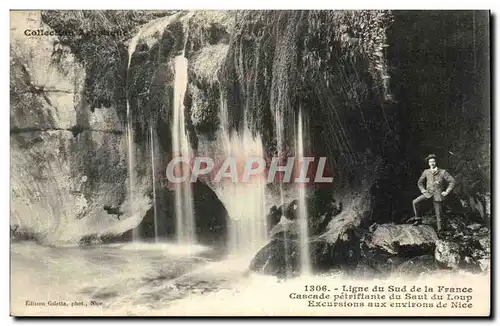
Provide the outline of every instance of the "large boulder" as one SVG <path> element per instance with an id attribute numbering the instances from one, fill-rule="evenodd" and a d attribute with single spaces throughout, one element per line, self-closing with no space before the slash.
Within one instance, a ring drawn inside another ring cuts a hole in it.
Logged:
<path id="1" fill-rule="evenodd" d="M 324 233 L 314 238 L 314 258 L 313 262 L 317 269 L 322 270 L 327 270 L 333 268 L 344 268 L 351 269 L 355 268 L 360 258 L 360 237 L 355 225 L 351 222 L 347 222 L 342 218 L 335 218 Z"/>
<path id="2" fill-rule="evenodd" d="M 363 196 L 352 198 L 346 197 L 342 199 L 349 201 L 349 206 L 343 206 L 341 202 L 333 199 L 332 194 L 328 189 L 324 188 L 313 192 L 307 199 L 308 223 L 307 251 L 311 265 L 311 269 L 315 272 L 324 272 L 334 269 L 347 269 L 352 273 L 361 257 L 359 221 L 366 205 Z M 291 216 L 291 212 L 298 209 L 299 201 L 292 200 L 273 210 L 277 212 L 288 211 L 288 214 L 282 216 L 280 222 L 273 227 L 268 234 L 272 240 L 256 254 L 250 264 L 250 270 L 272 275 L 292 275 L 300 273 L 300 256 L 305 251 L 301 249 L 301 238 L 299 220 L 287 218 L 286 215 Z"/>
<path id="3" fill-rule="evenodd" d="M 313 271 L 326 271 L 332 268 L 344 268 L 351 269 L 355 268 L 360 257 L 360 239 L 353 224 L 346 221 L 340 217 L 333 220 L 323 234 L 310 236 L 307 241 L 309 259 Z M 300 247 L 299 229 L 297 221 L 282 221 L 271 230 L 272 240 L 255 255 L 250 264 L 250 270 L 273 275 L 281 276 L 298 274 L 301 270 L 301 258 L 300 256 L 303 252 Z"/>
<path id="4" fill-rule="evenodd" d="M 278 238 L 273 239 L 257 253 L 251 261 L 249 269 L 260 273 L 278 276 L 289 276 L 301 274 L 301 256 L 302 252 L 300 248 L 301 245 L 299 239 Z M 308 240 L 308 254 L 310 259 L 311 267 L 314 272 L 328 271 L 333 268 L 348 269 L 354 269 L 359 259 L 359 241 L 352 232 L 346 232 L 342 236 L 336 243 L 328 243 L 324 238 L 316 237 Z"/>
<path id="5" fill-rule="evenodd" d="M 273 239 L 265 246 L 260 250 L 259 250 L 250 263 L 249 269 L 260 273 L 282 277 L 285 277 L 300 272 L 300 245 L 297 240 L 283 239 Z"/>
<path id="6" fill-rule="evenodd" d="M 375 229 L 372 234 L 368 236 L 366 243 L 370 248 L 379 248 L 391 254 L 410 257 L 433 253 L 435 248 L 435 243 L 438 239 L 437 234 L 433 228 L 427 225 L 394 224 L 382 224 L 371 229 Z"/>

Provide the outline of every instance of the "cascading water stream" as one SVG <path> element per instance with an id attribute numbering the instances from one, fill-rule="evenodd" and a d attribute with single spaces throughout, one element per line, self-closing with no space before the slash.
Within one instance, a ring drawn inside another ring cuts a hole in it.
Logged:
<path id="1" fill-rule="evenodd" d="M 222 199 L 231 218 L 229 227 L 230 237 L 230 252 L 237 253 L 254 252 L 260 248 L 264 243 L 265 239 L 265 180 L 262 176 L 257 176 L 249 180 L 243 180 L 239 176 L 237 184 L 229 181 L 223 184 Z M 248 158 L 255 157 L 263 157 L 263 151 L 262 144 L 259 139 L 254 139 L 247 130 L 243 130 L 242 135 L 233 134 L 227 141 L 226 151 L 230 157 L 234 157 L 238 163 L 238 167 L 242 168 Z"/>
<path id="2" fill-rule="evenodd" d="M 243 180 L 242 172 L 249 159 L 264 159 L 264 149 L 260 137 L 252 135 L 245 120 L 241 131 L 230 133 L 229 129 L 227 105 L 221 95 L 220 109 L 223 144 L 223 156 L 234 158 L 239 172 L 237 182 L 225 181 L 218 185 L 217 194 L 226 207 L 230 218 L 229 223 L 229 249 L 232 254 L 252 254 L 265 244 L 267 239 L 266 228 L 266 201 L 265 190 L 267 181 L 264 174 L 252 176 L 249 180 Z"/>
<path id="3" fill-rule="evenodd" d="M 175 71 L 174 84 L 173 114 L 172 141 L 173 155 L 191 158 L 192 154 L 188 137 L 185 126 L 184 98 L 188 82 L 188 63 L 185 54 L 185 43 L 181 54 L 174 58 L 174 67 Z M 195 224 L 193 208 L 191 184 L 188 179 L 186 182 L 182 182 L 174 185 L 175 193 L 175 207 L 176 229 L 177 241 L 182 244 L 192 244 L 196 243 Z M 189 168 L 188 164 L 177 164 L 176 176 L 181 178 L 189 175 Z M 187 35 L 184 39 L 187 40 Z"/>
<path id="4" fill-rule="evenodd" d="M 127 93 L 126 100 L 127 108 L 126 112 L 127 124 L 127 129 L 126 133 L 127 137 L 128 161 L 128 174 L 129 172 L 128 181 L 129 181 L 128 188 L 128 194 L 130 214 L 132 215 L 138 212 L 138 210 L 135 206 L 137 181 L 136 170 L 136 151 L 134 142 L 133 125 L 133 120 L 130 102 L 128 94 Z M 128 84 L 130 81 L 130 76 L 129 71 L 132 57 L 138 42 L 141 33 L 137 33 L 130 41 L 128 51 L 127 80 Z M 133 234 L 133 242 L 139 240 L 139 230 L 137 226 L 132 232 Z"/>
<path id="5" fill-rule="evenodd" d="M 173 116 L 172 128 L 173 152 L 179 155 L 190 157 L 191 152 L 185 128 L 184 109 L 184 96 L 187 86 L 187 60 L 184 55 L 187 36 L 186 36 L 182 53 L 174 58 L 175 79 L 174 83 Z M 184 183 L 175 188 L 177 237 L 178 241 L 184 243 L 192 243 L 196 242 L 194 234 L 194 219 L 191 190 L 189 184 Z M 135 203 L 138 193 L 136 169 L 136 147 L 134 141 L 133 114 L 129 97 L 127 93 L 127 109 L 126 114 L 127 124 L 126 128 L 128 163 L 128 198 L 131 215 L 139 213 Z M 132 80 L 130 70 L 133 55 L 140 39 L 144 39 L 147 44 L 155 33 L 162 31 L 171 23 L 178 20 L 180 16 L 176 14 L 171 16 L 157 19 L 142 27 L 139 31 L 130 41 L 128 49 L 127 82 L 130 89 Z M 157 202 L 157 177 L 156 172 L 158 151 L 157 144 L 157 136 L 153 121 L 149 122 L 150 159 L 152 179 L 154 221 L 154 230 L 155 242 L 159 241 Z M 133 242 L 140 241 L 140 230 L 137 226 L 133 231 Z M 185 167 L 180 170 L 181 175 L 188 173 Z M 172 96 L 168 92 L 165 96 Z"/>
<path id="6" fill-rule="evenodd" d="M 279 159 L 285 159 L 284 142 L 284 125 L 283 112 L 279 108 L 282 106 L 278 105 L 278 109 L 276 109 L 275 118 L 276 133 L 277 149 L 277 154 Z M 289 256 L 288 251 L 289 251 L 286 231 L 283 235 L 284 237 L 284 251 L 285 267 L 287 276 L 291 273 L 290 269 Z M 283 182 L 280 178 L 279 184 L 279 188 L 280 200 L 279 204 L 284 208 L 285 200 Z"/>
<path id="7" fill-rule="evenodd" d="M 298 203 L 298 218 L 299 228 L 300 270 L 302 275 L 311 275 L 311 267 L 308 238 L 308 221 L 307 198 L 307 191 L 306 184 L 297 183 Z M 299 110 L 296 139 L 296 160 L 299 162 L 303 162 L 304 154 L 304 147 L 305 137 L 302 108 L 300 108 Z"/>
<path id="8" fill-rule="evenodd" d="M 156 190 L 157 185 L 156 182 L 156 156 L 155 143 L 156 145 L 155 138 L 155 134 L 152 121 L 150 123 L 150 143 L 151 165 L 152 180 L 153 198 L 153 202 L 154 224 L 154 233 L 155 243 L 157 243 L 159 239 L 158 238 L 158 217 L 157 213 Z"/>

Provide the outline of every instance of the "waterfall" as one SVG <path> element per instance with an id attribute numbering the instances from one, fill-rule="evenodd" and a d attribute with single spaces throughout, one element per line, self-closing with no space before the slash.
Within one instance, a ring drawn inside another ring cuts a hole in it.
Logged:
<path id="1" fill-rule="evenodd" d="M 173 155 L 191 158 L 192 154 L 188 137 L 185 126 L 184 99 L 188 81 L 188 63 L 185 54 L 185 44 L 182 53 L 174 58 L 174 67 L 175 71 L 174 84 L 172 141 Z M 174 186 L 175 192 L 175 214 L 177 242 L 185 244 L 191 244 L 196 243 L 195 224 L 193 208 L 191 184 L 187 181 L 179 183 Z M 176 177 L 189 176 L 189 166 L 186 164 L 178 164 L 178 168 L 176 171 Z"/>
<path id="2" fill-rule="evenodd" d="M 182 53 L 173 58 L 174 68 L 174 87 L 172 103 L 173 117 L 171 124 L 172 150 L 174 156 L 192 157 L 192 153 L 185 126 L 184 109 L 184 99 L 188 81 L 187 62 L 185 55 L 185 49 L 187 41 L 187 35 L 185 35 Z M 188 181 L 175 185 L 174 189 L 175 195 L 175 220 L 177 241 L 181 243 L 196 244 L 194 217 L 191 186 Z M 138 195 L 137 191 L 136 158 L 137 153 L 134 142 L 133 115 L 130 99 L 127 93 L 127 125 L 126 129 L 128 157 L 128 195 L 131 214 L 138 212 L 134 204 Z M 132 79 L 130 74 L 131 60 L 140 38 L 151 48 L 156 33 L 164 31 L 170 23 L 178 21 L 183 16 L 179 13 L 174 15 L 154 20 L 143 26 L 139 31 L 130 41 L 128 50 L 127 83 L 130 90 Z M 149 127 L 150 159 L 152 178 L 154 225 L 155 243 L 159 240 L 158 220 L 157 193 L 158 182 L 156 169 L 158 165 L 157 159 L 159 151 L 156 131 L 154 127 L 154 121 L 150 120 Z M 179 178 L 189 173 L 188 166 L 179 164 L 175 173 Z M 133 231 L 134 242 L 140 240 L 140 230 L 137 226 Z M 164 96 L 171 97 L 171 93 L 167 92 Z"/>
<path id="3" fill-rule="evenodd" d="M 135 205 L 137 181 L 136 170 L 136 151 L 134 142 L 133 125 L 133 121 L 129 97 L 127 91 L 126 102 L 127 106 L 126 111 L 127 126 L 126 127 L 128 158 L 128 182 L 129 180 L 128 189 L 128 194 L 130 214 L 133 215 L 139 211 Z M 137 45 L 140 36 L 140 32 L 131 39 L 128 50 L 127 82 L 127 87 L 129 87 L 130 78 L 129 71 L 131 63 L 131 59 Z M 139 229 L 137 227 L 133 229 L 133 242 L 139 240 Z"/>
<path id="4" fill-rule="evenodd" d="M 230 233 L 229 241 L 230 251 L 234 253 L 254 252 L 260 248 L 265 242 L 266 238 L 266 225 L 265 189 L 266 181 L 263 176 L 257 177 L 248 181 L 243 181 L 238 177 L 238 182 L 234 183 L 229 181 L 221 185 L 221 199 L 224 203 L 230 217 L 229 231 Z M 247 128 L 239 135 L 235 133 L 227 138 L 225 150 L 228 156 L 236 158 L 239 167 L 243 167 L 246 159 L 253 157 L 258 157 L 263 158 L 263 149 L 261 140 L 258 138 L 253 138 Z"/>
<path id="5" fill-rule="evenodd" d="M 156 180 L 156 161 L 155 138 L 155 134 L 153 126 L 153 122 L 151 120 L 150 125 L 150 143 L 151 165 L 152 182 L 153 196 L 153 202 L 154 224 L 154 234 L 155 242 L 158 242 L 158 222 L 156 194 L 157 194 L 156 187 L 157 187 Z"/>
<path id="6" fill-rule="evenodd" d="M 229 132 L 227 104 L 221 95 L 220 109 L 222 132 L 222 140 L 223 156 L 235 158 L 238 166 L 238 182 L 225 181 L 220 184 L 217 190 L 218 196 L 225 206 L 229 215 L 229 251 L 233 254 L 253 254 L 265 244 L 267 239 L 266 222 L 266 203 L 265 190 L 267 181 L 265 175 L 255 175 L 249 180 L 242 180 L 241 172 L 249 158 L 264 158 L 264 148 L 260 137 L 252 135 L 245 120 L 241 131 L 235 132 Z"/>
<path id="7" fill-rule="evenodd" d="M 285 159 L 284 138 L 284 124 L 283 113 L 281 109 L 279 104 L 276 109 L 275 118 L 276 133 L 277 149 L 277 154 L 280 159 Z M 289 251 L 286 231 L 283 235 L 284 237 L 284 252 L 285 266 L 287 277 L 290 273 L 290 268 L 289 255 L 288 251 Z M 285 203 L 283 182 L 280 178 L 279 184 L 279 188 L 280 200 L 279 205 L 284 208 Z"/>
<path id="8" fill-rule="evenodd" d="M 184 55 L 187 38 L 185 35 L 184 42 L 184 48 L 181 54 L 174 58 L 175 79 L 174 81 L 172 134 L 173 150 L 174 155 L 191 156 L 191 152 L 185 128 L 184 109 L 184 96 L 187 86 L 187 60 Z M 189 183 L 179 184 L 175 191 L 176 205 L 175 209 L 178 241 L 185 243 L 195 243 L 195 229 L 191 190 Z M 128 198 L 131 215 L 139 213 L 136 204 L 138 195 L 138 188 L 136 170 L 137 164 L 136 159 L 137 151 L 134 143 L 133 114 L 129 97 L 127 93 L 127 105 L 126 116 L 127 124 L 126 128 L 128 159 Z M 178 21 L 182 14 L 181 13 L 156 19 L 142 26 L 138 32 L 130 41 L 128 49 L 127 84 L 128 90 L 133 86 L 130 71 L 132 56 L 140 39 L 151 47 L 157 33 L 165 30 L 170 23 Z M 159 154 L 157 135 L 154 126 L 154 121 L 150 120 L 149 127 L 150 159 L 152 178 L 154 225 L 155 243 L 159 240 L 157 201 L 157 158 Z M 133 242 L 140 241 L 140 229 L 136 226 L 133 230 Z M 179 174 L 188 173 L 183 166 Z M 170 93 L 164 95 L 170 97 Z"/>
<path id="9" fill-rule="evenodd" d="M 308 221 L 307 198 L 307 191 L 306 184 L 297 183 L 296 187 L 298 194 L 298 213 L 299 233 L 300 267 L 301 274 L 306 275 L 311 274 L 311 266 L 309 254 L 308 231 Z M 305 140 L 303 119 L 302 110 L 303 109 L 299 108 L 298 120 L 296 138 L 296 150 L 295 154 L 297 162 L 301 162 L 304 157 L 304 144 Z"/>

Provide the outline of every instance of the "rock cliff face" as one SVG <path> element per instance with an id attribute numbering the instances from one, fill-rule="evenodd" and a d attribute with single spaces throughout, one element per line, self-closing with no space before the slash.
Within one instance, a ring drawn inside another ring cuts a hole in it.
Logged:
<path id="1" fill-rule="evenodd" d="M 86 73 L 82 63 L 77 60 L 69 48 L 59 44 L 57 36 L 25 36 L 25 30 L 53 30 L 41 20 L 41 12 L 13 12 L 11 22 L 11 161 L 11 225 L 16 226 L 18 232 L 32 233 L 35 238 L 49 244 L 76 243 L 82 236 L 92 233 L 101 234 L 112 233 L 119 234 L 138 225 L 149 204 L 146 196 L 138 197 L 138 211 L 132 212 L 127 208 L 126 181 L 126 149 L 123 135 L 124 131 L 115 107 L 95 107 L 84 97 Z M 121 220 L 105 211 L 104 206 L 118 206 L 122 212 Z"/>
<path id="2" fill-rule="evenodd" d="M 326 156 L 333 162 L 331 167 L 336 178 L 336 186 L 347 185 L 352 188 L 354 179 L 364 180 L 367 159 L 372 160 L 383 154 L 381 141 L 387 126 L 379 126 L 377 120 L 383 112 L 382 104 L 390 98 L 386 59 L 384 49 L 387 45 L 385 32 L 391 21 L 391 13 L 383 11 L 247 11 L 237 16 L 223 74 L 220 79 L 228 103 L 229 119 L 233 128 L 239 129 L 244 119 L 248 120 L 251 130 L 262 134 L 267 154 L 275 154 L 280 147 L 284 153 L 293 153 L 294 127 L 300 107 L 310 121 L 311 155 Z M 367 151 L 378 153 L 367 158 Z"/>
<path id="3" fill-rule="evenodd" d="M 110 238 L 138 227 L 143 230 L 138 233 L 147 237 L 151 232 L 150 218 L 152 207 L 152 175 L 148 134 L 151 125 L 158 132 L 159 156 L 156 171 L 159 175 L 158 193 L 164 194 L 162 218 L 172 225 L 173 192 L 167 189 L 164 180 L 165 167 L 171 152 L 171 125 L 173 81 L 173 67 L 171 59 L 185 47 L 189 58 L 192 80 L 186 100 L 194 105 L 188 107 L 188 131 L 193 134 L 193 143 L 198 142 L 194 130 L 209 131 L 215 127 L 213 123 L 214 107 L 209 110 L 204 102 L 214 100 L 197 88 L 213 76 L 209 62 L 214 53 L 219 56 L 225 52 L 217 42 L 228 42 L 227 15 L 217 12 L 172 15 L 176 12 L 67 12 L 48 11 L 44 12 L 16 12 L 12 14 L 11 37 L 11 129 L 12 189 L 11 222 L 14 237 L 35 239 L 46 244 L 56 245 L 75 244 L 81 239 Z M 202 233 L 211 229 L 221 242 L 225 236 L 227 214 L 215 195 L 198 183 L 194 192 L 197 209 L 206 213 L 206 205 L 215 202 L 208 211 L 210 215 L 199 221 L 201 238 L 213 243 L 214 238 Z M 127 100 L 131 107 L 137 163 L 135 167 L 138 180 L 134 198 L 130 198 L 127 131 L 125 123 Z M 129 59 L 127 49 L 134 33 L 145 32 L 143 36 Z M 26 36 L 25 30 L 48 32 L 56 35 Z M 162 228 L 168 236 L 175 225 Z M 192 37 L 184 37 L 184 24 Z M 138 26 L 149 22 L 153 24 L 151 28 Z"/>

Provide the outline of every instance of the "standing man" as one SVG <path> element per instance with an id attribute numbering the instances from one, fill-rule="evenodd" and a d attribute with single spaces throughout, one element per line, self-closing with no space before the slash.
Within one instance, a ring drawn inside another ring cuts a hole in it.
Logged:
<path id="1" fill-rule="evenodd" d="M 437 168 L 436 157 L 434 154 L 429 154 L 425 160 L 427 161 L 430 168 L 425 170 L 424 171 L 418 181 L 418 186 L 422 194 L 420 196 L 413 200 L 413 207 L 416 218 L 418 216 L 416 204 L 427 199 L 433 198 L 433 203 L 437 221 L 437 230 L 440 231 L 442 227 L 441 214 L 442 216 L 442 202 L 449 193 L 451 192 L 455 185 L 455 180 L 446 170 Z M 449 183 L 445 191 L 445 182 Z M 424 187 L 424 182 L 426 179 L 426 187 Z"/>

